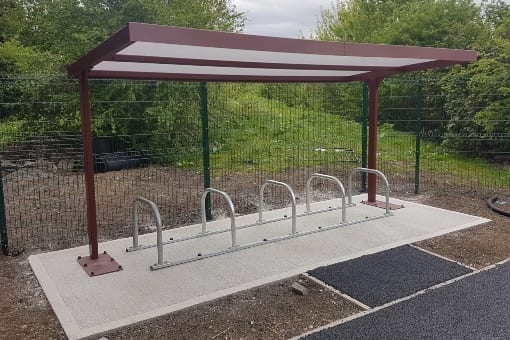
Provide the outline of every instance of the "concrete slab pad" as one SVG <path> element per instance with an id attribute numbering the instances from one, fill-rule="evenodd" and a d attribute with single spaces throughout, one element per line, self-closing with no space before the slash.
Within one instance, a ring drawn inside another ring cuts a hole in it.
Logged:
<path id="1" fill-rule="evenodd" d="M 510 261 L 491 269 L 479 272 L 446 285 L 372 313 L 304 337 L 308 340 L 343 339 L 508 339 L 510 326 Z"/>
<path id="2" fill-rule="evenodd" d="M 328 266 L 320 267 L 309 272 L 310 274 L 342 292 L 370 307 L 375 307 L 413 294 L 422 290 L 457 277 L 470 273 L 472 270 L 453 262 L 438 257 L 407 245 Z"/>
<path id="3" fill-rule="evenodd" d="M 156 248 L 130 253 L 124 250 L 132 244 L 129 238 L 100 243 L 99 251 L 106 251 L 124 267 L 122 271 L 95 277 L 88 277 L 76 260 L 78 256 L 89 255 L 87 246 L 31 256 L 29 261 L 47 297 L 69 338 L 76 339 L 87 337 L 155 317 L 239 291 L 295 275 L 322 266 L 331 264 L 488 222 L 486 219 L 409 202 L 392 199 L 392 203 L 404 204 L 406 208 L 396 211 L 394 216 L 347 226 L 301 237 L 286 240 L 156 271 L 150 271 L 149 266 L 156 262 Z M 224 233 L 165 246 L 165 260 L 170 261 L 224 249 L 230 246 L 230 233 Z M 291 233 L 290 219 L 238 231 L 238 242 L 242 244 Z M 340 210 L 298 218 L 297 231 L 315 230 L 320 226 L 335 224 L 340 221 Z M 347 208 L 348 220 L 363 220 L 367 217 L 383 214 L 384 210 L 358 203 L 356 207 Z M 194 235 L 201 230 L 200 224 L 164 231 L 164 239 Z M 230 228 L 230 219 L 208 222 L 209 230 Z M 340 205 L 339 199 L 312 204 L 312 211 Z M 265 220 L 290 214 L 290 208 L 263 213 Z M 255 222 L 259 216 L 252 214 L 237 217 L 238 226 Z M 154 243 L 156 239 L 154 233 L 140 236 L 140 244 Z M 354 202 L 359 203 L 365 196 L 354 196 Z M 304 206 L 300 205 L 297 213 L 304 211 Z"/>

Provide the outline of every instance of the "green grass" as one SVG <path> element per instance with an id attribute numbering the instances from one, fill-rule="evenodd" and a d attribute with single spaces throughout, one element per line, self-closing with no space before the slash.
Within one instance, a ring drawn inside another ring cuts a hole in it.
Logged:
<path id="1" fill-rule="evenodd" d="M 19 136 L 22 135 L 21 128 L 26 121 L 20 120 L 6 120 L 0 122 L 0 149 L 10 144 L 19 139 Z"/>
<path id="2" fill-rule="evenodd" d="M 216 118 L 217 124 L 210 126 L 211 141 L 214 147 L 211 156 L 211 164 L 214 170 L 241 172 L 259 171 L 278 172 L 290 167 L 303 167 L 320 164 L 332 164 L 346 157 L 345 153 L 339 152 L 340 148 L 352 149 L 357 155 L 361 155 L 361 129 L 358 123 L 345 120 L 337 115 L 307 111 L 301 109 L 291 108 L 279 102 L 266 100 L 259 97 L 249 111 L 242 115 L 236 115 L 235 120 Z"/>
<path id="3" fill-rule="evenodd" d="M 439 145 L 432 143 L 425 143 L 422 147 L 422 171 L 427 174 L 446 175 L 453 176 L 458 184 L 480 183 L 492 187 L 501 187 L 506 188 L 510 187 L 510 170 L 502 166 L 491 164 L 482 159 L 469 157 L 460 153 L 449 151 Z"/>
<path id="4" fill-rule="evenodd" d="M 345 155 L 335 151 L 335 147 L 352 149 L 361 160 L 361 127 L 360 123 L 344 119 L 340 115 L 309 111 L 298 108 L 291 108 L 279 102 L 250 97 L 250 110 L 242 109 L 242 98 L 235 108 L 244 114 L 234 114 L 235 119 L 224 117 L 216 117 L 216 124 L 210 125 L 211 142 L 215 146 L 211 154 L 211 166 L 213 173 L 218 172 L 277 172 L 292 168 L 338 164 Z M 438 144 L 422 140 L 421 159 L 422 176 L 442 176 L 446 175 L 455 177 L 457 183 L 467 183 L 506 188 L 510 186 L 510 172 L 499 166 L 491 164 L 481 159 L 470 158 L 458 153 L 446 150 Z M 378 129 L 378 163 L 384 170 L 398 173 L 409 172 L 414 173 L 415 159 L 415 135 L 395 130 L 390 124 L 383 124 Z M 351 167 L 361 165 L 353 163 Z"/>

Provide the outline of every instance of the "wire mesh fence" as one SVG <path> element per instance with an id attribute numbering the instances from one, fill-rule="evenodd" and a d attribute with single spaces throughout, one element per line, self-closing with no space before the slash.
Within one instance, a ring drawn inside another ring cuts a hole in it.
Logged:
<path id="1" fill-rule="evenodd" d="M 93 114 L 95 177 L 98 222 L 100 240 L 131 236 L 132 208 L 134 197 L 142 196 L 154 201 L 160 209 L 164 226 L 170 228 L 198 222 L 200 217 L 200 198 L 205 185 L 204 174 L 210 173 L 210 186 L 229 193 L 238 213 L 255 212 L 259 204 L 258 190 L 265 179 L 272 179 L 289 183 L 303 204 L 306 181 L 314 171 L 336 176 L 345 184 L 350 169 L 363 165 L 365 122 L 362 84 L 282 84 L 182 83 L 147 81 L 103 81 L 91 81 L 91 106 Z M 87 243 L 83 162 L 77 86 L 75 81 L 55 76 L 35 79 L 6 78 L 0 80 L 0 154 L 6 221 L 11 252 L 58 249 Z M 381 84 L 378 137 L 378 168 L 388 175 L 393 193 L 431 193 L 454 186 L 482 195 L 510 191 L 509 121 L 496 122 L 506 127 L 502 132 L 490 133 L 480 128 L 479 115 L 467 116 L 452 122 L 450 93 L 446 93 L 437 79 L 390 79 Z M 265 208 L 288 205 L 288 194 L 277 187 L 270 188 L 265 199 Z M 337 196 L 335 186 L 328 182 L 316 181 L 314 199 Z M 142 233 L 153 229 L 150 212 L 141 210 Z M 213 196 L 212 204 L 214 216 L 225 214 L 221 200 Z M 207 110 L 204 112 L 204 87 L 207 91 Z M 355 191 L 361 189 L 361 181 L 357 178 Z M 495 97 L 482 99 L 488 102 L 501 100 Z M 467 101 L 463 107 L 474 110 Z"/>

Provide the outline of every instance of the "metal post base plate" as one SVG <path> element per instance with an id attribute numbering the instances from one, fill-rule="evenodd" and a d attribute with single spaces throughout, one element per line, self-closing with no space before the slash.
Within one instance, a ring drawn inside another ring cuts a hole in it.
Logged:
<path id="1" fill-rule="evenodd" d="M 98 259 L 93 259 L 89 256 L 82 257 L 78 255 L 78 262 L 89 276 L 96 276 L 105 274 L 115 272 L 122 270 L 122 266 L 117 263 L 110 255 L 105 252 L 98 255 Z"/>
<path id="2" fill-rule="evenodd" d="M 370 201 L 366 201 L 362 200 L 361 203 L 372 206 L 384 209 L 386 209 L 386 202 L 380 201 L 377 200 L 372 202 Z M 395 210 L 399 209 L 404 208 L 404 205 L 401 205 L 389 203 L 389 210 Z"/>

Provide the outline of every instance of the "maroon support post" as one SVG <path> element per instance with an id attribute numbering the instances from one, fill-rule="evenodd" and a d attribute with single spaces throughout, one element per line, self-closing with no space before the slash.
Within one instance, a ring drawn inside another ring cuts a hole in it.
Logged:
<path id="1" fill-rule="evenodd" d="M 94 173 L 93 149 L 91 127 L 91 118 L 89 98 L 88 76 L 87 76 L 86 72 L 82 72 L 79 77 L 80 83 L 80 100 L 81 108 L 82 130 L 82 135 L 84 151 L 85 181 L 86 197 L 87 219 L 89 244 L 90 258 L 93 259 L 98 259 L 98 242 L 97 231 L 96 208 L 95 196 Z"/>
<path id="2" fill-rule="evenodd" d="M 96 212 L 95 190 L 94 179 L 94 165 L 91 120 L 89 97 L 88 76 L 86 72 L 82 72 L 79 77 L 80 93 L 80 105 L 82 124 L 82 133 L 84 152 L 85 178 L 86 203 L 87 213 L 87 220 L 89 244 L 89 256 L 84 257 L 78 256 L 78 262 L 89 276 L 95 276 L 117 271 L 123 269 L 118 263 L 105 252 L 102 254 L 98 254 L 98 238 Z"/>
<path id="3" fill-rule="evenodd" d="M 369 87 L 369 129 L 368 152 L 368 168 L 373 169 L 377 169 L 377 138 L 378 110 L 378 89 L 382 79 L 372 79 L 367 82 Z M 376 174 L 368 173 L 368 202 L 376 202 L 376 193 L 377 189 Z"/>

